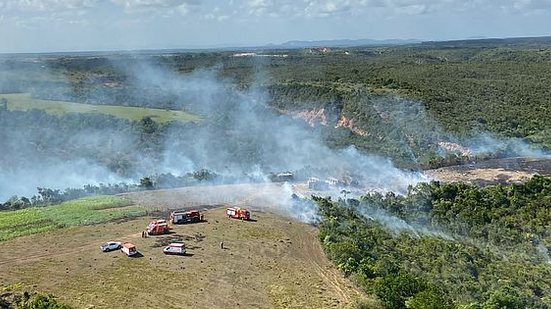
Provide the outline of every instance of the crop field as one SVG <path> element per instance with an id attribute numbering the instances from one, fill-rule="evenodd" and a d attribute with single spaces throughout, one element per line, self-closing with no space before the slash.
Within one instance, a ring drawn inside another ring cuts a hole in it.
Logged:
<path id="1" fill-rule="evenodd" d="M 33 98 L 30 93 L 16 93 L 14 94 L 0 94 L 0 99 L 5 98 L 8 102 L 8 109 L 26 111 L 36 109 L 42 110 L 50 114 L 59 115 L 69 113 L 97 113 L 104 114 L 135 121 L 140 120 L 144 117 L 148 116 L 157 122 L 164 123 L 173 121 L 188 122 L 197 122 L 202 119 L 198 116 L 183 111 L 175 110 L 170 110 L 138 107 L 103 105 L 97 105 L 78 103 L 63 101 L 56 101 L 37 99 Z"/>
<path id="2" fill-rule="evenodd" d="M 146 214 L 146 209 L 138 206 L 131 206 L 131 201 L 125 198 L 110 196 L 100 196 L 96 197 L 89 197 L 77 200 L 70 201 L 54 206 L 30 208 L 16 211 L 0 212 L 0 241 L 4 241 L 17 237 L 25 235 L 29 235 L 71 226 L 95 224 L 130 217 L 142 216 Z"/>

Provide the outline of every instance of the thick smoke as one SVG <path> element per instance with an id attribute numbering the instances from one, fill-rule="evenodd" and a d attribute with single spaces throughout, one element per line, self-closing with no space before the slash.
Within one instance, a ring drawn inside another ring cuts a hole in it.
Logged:
<path id="1" fill-rule="evenodd" d="M 176 125 L 168 126 L 159 152 L 149 156 L 140 143 L 140 135 L 132 124 L 120 122 L 104 124 L 100 122 L 76 131 L 68 138 L 57 138 L 57 130 L 63 129 L 63 124 L 53 124 L 47 127 L 31 128 L 25 131 L 0 134 L 0 142 L 5 151 L 0 163 L 0 201 L 15 195 L 33 195 L 38 186 L 56 188 L 79 187 L 85 184 L 110 183 L 122 181 L 133 181 L 143 176 L 166 173 L 180 175 L 200 169 L 209 169 L 224 179 L 235 181 L 268 181 L 271 173 L 298 171 L 303 182 L 313 175 L 319 179 L 348 177 L 357 181 L 361 191 L 394 192 L 405 194 L 408 186 L 428 179 L 420 173 L 397 169 L 388 158 L 362 154 L 353 147 L 334 150 L 325 145 L 317 128 L 312 128 L 303 122 L 277 112 L 269 107 L 267 94 L 254 84 L 245 90 L 232 81 L 221 77 L 217 68 L 197 70 L 187 74 L 178 73 L 174 67 L 142 61 L 121 61 L 117 59 L 110 64 L 126 76 L 122 83 L 129 89 L 154 89 L 150 91 L 171 98 L 170 108 L 183 109 L 202 116 L 202 123 L 184 126 Z M 443 142 L 453 143 L 464 146 L 475 153 L 494 151 L 505 148 L 519 155 L 543 155 L 520 141 L 503 141 L 486 134 L 469 140 L 460 140 L 445 132 L 427 113 L 419 102 L 394 97 L 377 99 L 372 104 L 385 129 L 382 133 L 386 140 L 392 140 L 411 148 L 411 156 L 415 161 L 420 149 Z M 40 79 L 60 80 L 67 76 L 41 66 L 38 72 L 32 71 Z M 107 101 L 114 101 L 101 86 L 90 97 L 103 98 Z M 0 76 L 1 89 L 11 89 L 13 76 Z M 48 87 L 33 86 L 32 91 L 47 95 Z M 64 93 L 68 99 L 75 96 L 76 89 Z M 100 159 L 114 156 L 118 159 L 114 162 Z M 48 151 L 40 152 L 41 144 L 48 145 Z M 73 151 L 69 154 L 63 152 L 68 146 Z M 129 167 L 120 173 L 120 166 Z M 257 75 L 259 82 L 263 79 L 262 74 Z M 155 102 L 156 97 L 152 96 L 150 101 Z"/>
<path id="2" fill-rule="evenodd" d="M 409 185 L 426 180 L 421 174 L 403 171 L 395 168 L 389 160 L 381 157 L 362 155 L 352 147 L 335 151 L 324 145 L 318 131 L 309 127 L 305 123 L 277 113 L 266 105 L 267 95 L 254 86 L 247 89 L 240 89 L 230 81 L 220 78 L 216 68 L 196 71 L 189 74 L 181 74 L 165 67 L 144 62 L 123 66 L 121 62 L 114 62 L 114 66 L 127 74 L 126 83 L 131 83 L 134 88 L 156 89 L 159 93 L 169 94 L 173 99 L 172 108 L 182 108 L 200 115 L 204 120 L 199 124 L 186 126 L 184 130 L 178 125 L 168 127 L 161 153 L 152 158 L 145 155 L 139 144 L 140 135 L 134 131 L 131 124 L 119 123 L 114 127 L 100 122 L 73 132 L 69 138 L 58 138 L 56 131 L 64 129 L 64 124 L 54 123 L 46 127 L 34 128 L 2 135 L 0 142 L 5 150 L 0 169 L 0 199 L 4 200 L 13 195 L 33 195 L 38 186 L 54 188 L 78 187 L 87 184 L 107 183 L 134 180 L 141 176 L 165 173 L 182 174 L 204 168 L 215 172 L 223 178 L 250 180 L 268 180 L 270 173 L 302 170 L 304 177 L 315 176 L 321 177 L 351 175 L 358 177 L 366 187 L 374 190 L 404 192 Z M 36 73 L 43 79 L 60 80 L 60 74 L 41 67 L 45 71 Z M 117 165 L 130 166 L 131 172 L 117 173 Z M 101 158 L 115 155 L 120 162 L 103 162 Z M 43 93 L 48 89 L 33 86 L 32 91 Z M 41 143 L 47 146 L 47 151 L 41 151 Z M 70 154 L 64 153 L 67 148 L 73 150 Z M 3 77 L 2 82 L 8 83 L 9 79 Z"/>
<path id="3" fill-rule="evenodd" d="M 0 201 L 6 200 L 12 195 L 31 196 L 37 193 L 37 187 L 58 188 L 79 188 L 86 184 L 96 185 L 102 183 L 118 183 L 126 180 L 104 167 L 82 159 L 74 159 L 76 160 L 64 161 L 51 160 L 47 165 L 34 168 L 23 168 L 15 170 L 10 170 L 0 166 L 0 173 L 1 177 L 0 186 Z"/>
<path id="4" fill-rule="evenodd" d="M 383 209 L 362 203 L 362 204 L 359 210 L 362 215 L 370 219 L 380 223 L 395 234 L 405 233 L 413 235 L 418 238 L 422 236 L 429 236 L 441 238 L 447 240 L 454 240 L 454 237 L 442 231 L 417 224 L 408 222 L 389 213 Z"/>
<path id="5" fill-rule="evenodd" d="M 551 259 L 549 255 L 549 251 L 548 248 L 541 244 L 537 244 L 539 245 L 536 245 L 536 249 L 538 252 L 542 257 L 546 263 L 551 264 Z"/>
<path id="6" fill-rule="evenodd" d="M 139 82 L 177 95 L 180 102 L 185 108 L 203 116 L 205 123 L 188 129 L 185 136 L 170 136 L 166 141 L 165 160 L 160 167 L 164 170 L 174 170 L 174 165 L 187 166 L 196 169 L 205 168 L 214 170 L 217 174 L 248 177 L 254 175 L 264 178 L 271 172 L 292 171 L 310 168 L 325 170 L 328 175 L 339 176 L 345 173 L 356 173 L 362 176 L 369 187 L 403 192 L 409 185 L 425 179 L 419 174 L 407 172 L 394 168 L 390 160 L 379 157 L 362 155 L 352 147 L 340 150 L 334 150 L 324 145 L 318 132 L 302 122 L 277 113 L 268 107 L 266 94 L 254 87 L 244 90 L 237 89 L 231 82 L 222 80 L 218 77 L 216 69 L 198 71 L 184 76 L 154 66 L 142 64 L 139 70 L 142 74 L 137 75 Z"/>
<path id="7" fill-rule="evenodd" d="M 551 153 L 536 147 L 519 138 L 509 138 L 507 139 L 499 138 L 489 133 L 484 133 L 470 139 L 465 142 L 468 148 L 472 149 L 475 154 L 492 153 L 502 152 L 511 155 L 527 157 L 551 158 Z"/>
<path id="8" fill-rule="evenodd" d="M 381 131 L 377 133 L 384 137 L 384 139 L 398 145 L 403 149 L 407 150 L 412 162 L 418 162 L 418 157 L 434 149 L 439 155 L 444 156 L 451 154 L 474 158 L 478 156 L 490 155 L 536 157 L 551 157 L 550 153 L 528 143 L 520 138 L 508 138 L 500 137 L 488 132 L 481 132 L 474 130 L 467 136 L 458 136 L 446 131 L 426 110 L 425 106 L 421 102 L 395 96 L 371 99 L 366 103 L 372 106 L 380 122 Z"/>
<path id="9" fill-rule="evenodd" d="M 127 149 L 131 151 L 132 140 L 131 136 L 113 129 L 78 130 L 69 137 L 59 134 L 59 125 L 43 121 L 40 127 L 25 126 L 18 126 L 19 130 L 13 130 L 14 122 L 2 116 L 0 120 L 1 127 L 12 129 L 0 135 L 0 146 L 2 153 L 0 160 L 0 203 L 14 195 L 25 196 L 29 197 L 37 193 L 37 187 L 43 187 L 63 189 L 71 187 L 78 188 L 86 184 L 115 183 L 129 180 L 129 178 L 115 172 L 99 160 L 92 160 L 88 154 L 95 153 L 96 158 L 106 157 L 108 152 L 118 149 Z M 78 157 L 72 154 L 79 153 Z"/>

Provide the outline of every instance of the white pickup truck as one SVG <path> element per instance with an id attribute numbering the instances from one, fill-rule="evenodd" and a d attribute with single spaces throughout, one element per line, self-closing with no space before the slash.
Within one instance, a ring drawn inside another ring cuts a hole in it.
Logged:
<path id="1" fill-rule="evenodd" d="M 103 252 L 107 252 L 115 250 L 122 248 L 122 242 L 110 241 L 101 245 L 100 248 Z"/>

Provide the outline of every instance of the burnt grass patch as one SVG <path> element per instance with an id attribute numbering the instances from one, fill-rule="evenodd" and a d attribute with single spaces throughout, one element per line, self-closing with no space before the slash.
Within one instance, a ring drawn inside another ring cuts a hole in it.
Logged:
<path id="1" fill-rule="evenodd" d="M 182 242 L 186 243 L 186 248 L 191 249 L 196 248 L 196 246 L 190 246 L 189 243 L 191 242 L 198 243 L 204 240 L 206 236 L 199 233 L 195 233 L 197 234 L 189 235 L 175 234 L 161 237 L 157 238 L 154 243 L 151 247 L 157 248 L 167 246 L 171 243 Z"/>

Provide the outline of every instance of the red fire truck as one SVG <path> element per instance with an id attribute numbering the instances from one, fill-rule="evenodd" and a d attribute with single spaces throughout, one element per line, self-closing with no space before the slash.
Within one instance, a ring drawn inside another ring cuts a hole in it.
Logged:
<path id="1" fill-rule="evenodd" d="M 247 209 L 243 208 L 235 207 L 231 207 L 233 208 L 227 208 L 226 213 L 229 218 L 232 218 L 246 220 L 250 220 L 250 213 Z"/>

